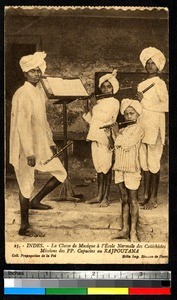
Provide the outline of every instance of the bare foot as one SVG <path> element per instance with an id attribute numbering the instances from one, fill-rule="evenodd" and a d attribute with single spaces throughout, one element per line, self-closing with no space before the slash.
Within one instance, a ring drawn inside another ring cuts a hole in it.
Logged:
<path id="1" fill-rule="evenodd" d="M 144 198 L 140 200 L 139 203 L 140 206 L 143 206 L 148 203 L 149 199 L 148 198 Z"/>
<path id="2" fill-rule="evenodd" d="M 130 234 L 130 238 L 131 242 L 139 242 L 140 241 L 138 237 L 136 232 L 131 232 Z"/>
<path id="3" fill-rule="evenodd" d="M 150 210 L 151 210 L 157 207 L 158 206 L 157 201 L 158 200 L 151 200 L 143 206 L 142 205 L 141 209 Z"/>
<path id="4" fill-rule="evenodd" d="M 102 200 L 98 197 L 95 198 L 84 202 L 87 204 L 89 204 L 100 203 L 101 201 Z"/>
<path id="5" fill-rule="evenodd" d="M 99 206 L 101 207 L 105 207 L 109 206 L 109 200 L 105 198 L 105 199 L 102 200 Z"/>
<path id="6" fill-rule="evenodd" d="M 29 203 L 29 208 L 32 209 L 41 210 L 45 210 L 52 209 L 52 207 L 51 206 L 40 203 L 36 203 L 32 201 Z"/>
<path id="7" fill-rule="evenodd" d="M 124 230 L 119 230 L 116 236 L 113 236 L 112 239 L 129 239 L 129 230 L 126 230 L 122 229 Z"/>
<path id="8" fill-rule="evenodd" d="M 43 237 L 46 235 L 40 231 L 35 229 L 31 227 L 30 227 L 26 229 L 24 229 L 20 228 L 19 233 L 19 235 L 23 236 L 36 237 Z"/>

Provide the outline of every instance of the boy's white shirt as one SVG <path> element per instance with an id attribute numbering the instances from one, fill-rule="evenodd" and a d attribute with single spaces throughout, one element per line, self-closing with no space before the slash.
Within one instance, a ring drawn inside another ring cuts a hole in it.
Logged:
<path id="1" fill-rule="evenodd" d="M 125 128 L 121 129 L 118 134 L 115 141 L 115 146 L 122 147 L 122 149 L 127 150 L 125 149 L 129 150 L 132 146 L 133 147 L 143 138 L 144 134 L 144 130 L 137 124 L 132 124 L 134 125 L 130 125 Z"/>
<path id="2" fill-rule="evenodd" d="M 117 117 L 119 110 L 119 101 L 113 97 L 108 97 L 110 98 L 105 98 L 97 101 L 97 104 L 93 107 L 92 111 L 92 115 L 89 111 L 88 113 L 83 115 L 83 119 L 84 118 L 86 122 L 88 122 L 90 126 L 89 131 L 87 136 L 87 140 L 94 141 L 96 141 L 102 144 L 108 145 L 109 144 L 107 135 L 106 134 L 104 130 L 105 129 L 99 129 L 99 127 L 106 125 L 108 125 L 116 122 Z"/>
<path id="3" fill-rule="evenodd" d="M 138 91 L 141 92 L 151 84 L 154 83 L 156 84 L 153 87 L 143 94 L 143 98 L 141 102 L 143 108 L 143 112 L 138 119 L 138 123 L 142 126 L 145 131 L 145 135 L 142 141 L 144 143 L 155 145 L 159 132 L 161 137 L 162 143 L 163 145 L 165 142 L 165 114 L 168 110 L 168 93 L 166 85 L 164 81 L 157 76 L 152 78 L 149 78 L 142 82 L 138 86 Z"/>
<path id="4" fill-rule="evenodd" d="M 115 162 L 113 168 L 115 170 L 126 172 L 132 172 L 132 173 L 141 171 L 140 170 L 139 151 L 140 144 L 141 146 L 141 141 L 144 135 L 144 131 L 138 124 L 134 124 L 121 129 L 120 130 L 115 141 Z"/>

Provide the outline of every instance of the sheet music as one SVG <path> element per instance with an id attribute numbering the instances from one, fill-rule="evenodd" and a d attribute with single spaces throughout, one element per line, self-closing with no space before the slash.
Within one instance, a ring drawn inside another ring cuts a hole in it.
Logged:
<path id="1" fill-rule="evenodd" d="M 50 94 L 53 94 L 53 92 L 48 80 L 46 79 L 48 78 L 43 78 L 42 80 L 47 90 Z"/>
<path id="2" fill-rule="evenodd" d="M 47 79 L 51 88 L 52 91 L 55 96 L 88 96 L 88 95 L 80 79 L 66 79 L 50 77 L 47 77 Z"/>

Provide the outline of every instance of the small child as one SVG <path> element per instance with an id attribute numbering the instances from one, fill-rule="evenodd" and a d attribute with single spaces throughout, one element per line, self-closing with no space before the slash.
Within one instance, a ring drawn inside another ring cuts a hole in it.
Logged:
<path id="1" fill-rule="evenodd" d="M 120 113 L 124 115 L 125 121 L 134 121 L 133 125 L 131 122 L 124 128 L 120 129 L 116 138 L 115 143 L 115 163 L 113 168 L 115 171 L 115 182 L 118 186 L 120 191 L 122 203 L 122 230 L 118 232 L 117 236 L 113 238 L 119 239 L 120 238 L 131 239 L 131 242 L 138 242 L 137 229 L 137 225 L 139 212 L 138 199 L 138 189 L 140 184 L 141 176 L 140 172 L 139 151 L 142 139 L 144 135 L 144 131 L 136 122 L 138 118 L 142 111 L 141 105 L 138 100 L 127 99 L 123 99 L 121 103 Z"/>
<path id="2" fill-rule="evenodd" d="M 99 203 L 102 207 L 110 205 L 108 199 L 110 188 L 112 173 L 112 157 L 113 153 L 111 149 L 111 139 L 107 135 L 104 129 L 99 128 L 101 127 L 115 123 L 118 115 L 119 109 L 119 102 L 113 95 L 118 92 L 119 84 L 116 78 L 117 73 L 115 69 L 111 74 L 107 74 L 103 76 L 99 79 L 99 87 L 103 95 L 105 95 L 102 99 L 98 100 L 94 104 L 93 109 L 91 106 L 88 113 L 83 115 L 83 118 L 88 122 L 90 126 L 89 131 L 86 139 L 93 142 L 91 146 L 93 163 L 97 173 L 98 183 L 98 194 L 96 198 L 87 201 L 88 204 Z"/>
<path id="3" fill-rule="evenodd" d="M 165 114 L 168 110 L 168 93 L 165 82 L 159 78 L 159 73 L 164 67 L 166 61 L 163 53 L 159 50 L 153 47 L 148 47 L 143 50 L 140 55 L 140 60 L 146 70 L 148 75 L 146 80 L 140 83 L 138 87 L 138 92 L 135 98 L 141 102 L 143 110 L 143 112 L 138 121 L 138 122 L 145 132 L 145 135 L 142 141 L 142 145 L 140 153 L 140 160 L 141 166 L 144 172 L 144 197 L 142 204 L 144 209 L 151 209 L 157 207 L 157 196 L 160 174 L 160 161 L 162 156 L 163 150 L 163 146 L 165 142 Z M 145 93 L 143 95 L 141 91 L 151 84 L 154 83 L 154 86 Z"/>

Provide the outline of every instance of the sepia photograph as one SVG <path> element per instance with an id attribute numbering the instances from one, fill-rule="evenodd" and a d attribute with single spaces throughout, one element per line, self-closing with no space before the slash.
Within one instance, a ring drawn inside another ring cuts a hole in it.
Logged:
<path id="1" fill-rule="evenodd" d="M 4 92 L 5 116 L 5 253 L 7 263 L 56 263 L 147 264 L 167 264 L 169 259 L 168 254 L 169 226 L 169 162 L 169 127 L 168 106 L 169 84 L 169 13 L 167 7 L 99 6 L 5 6 L 4 13 L 5 88 Z"/>

